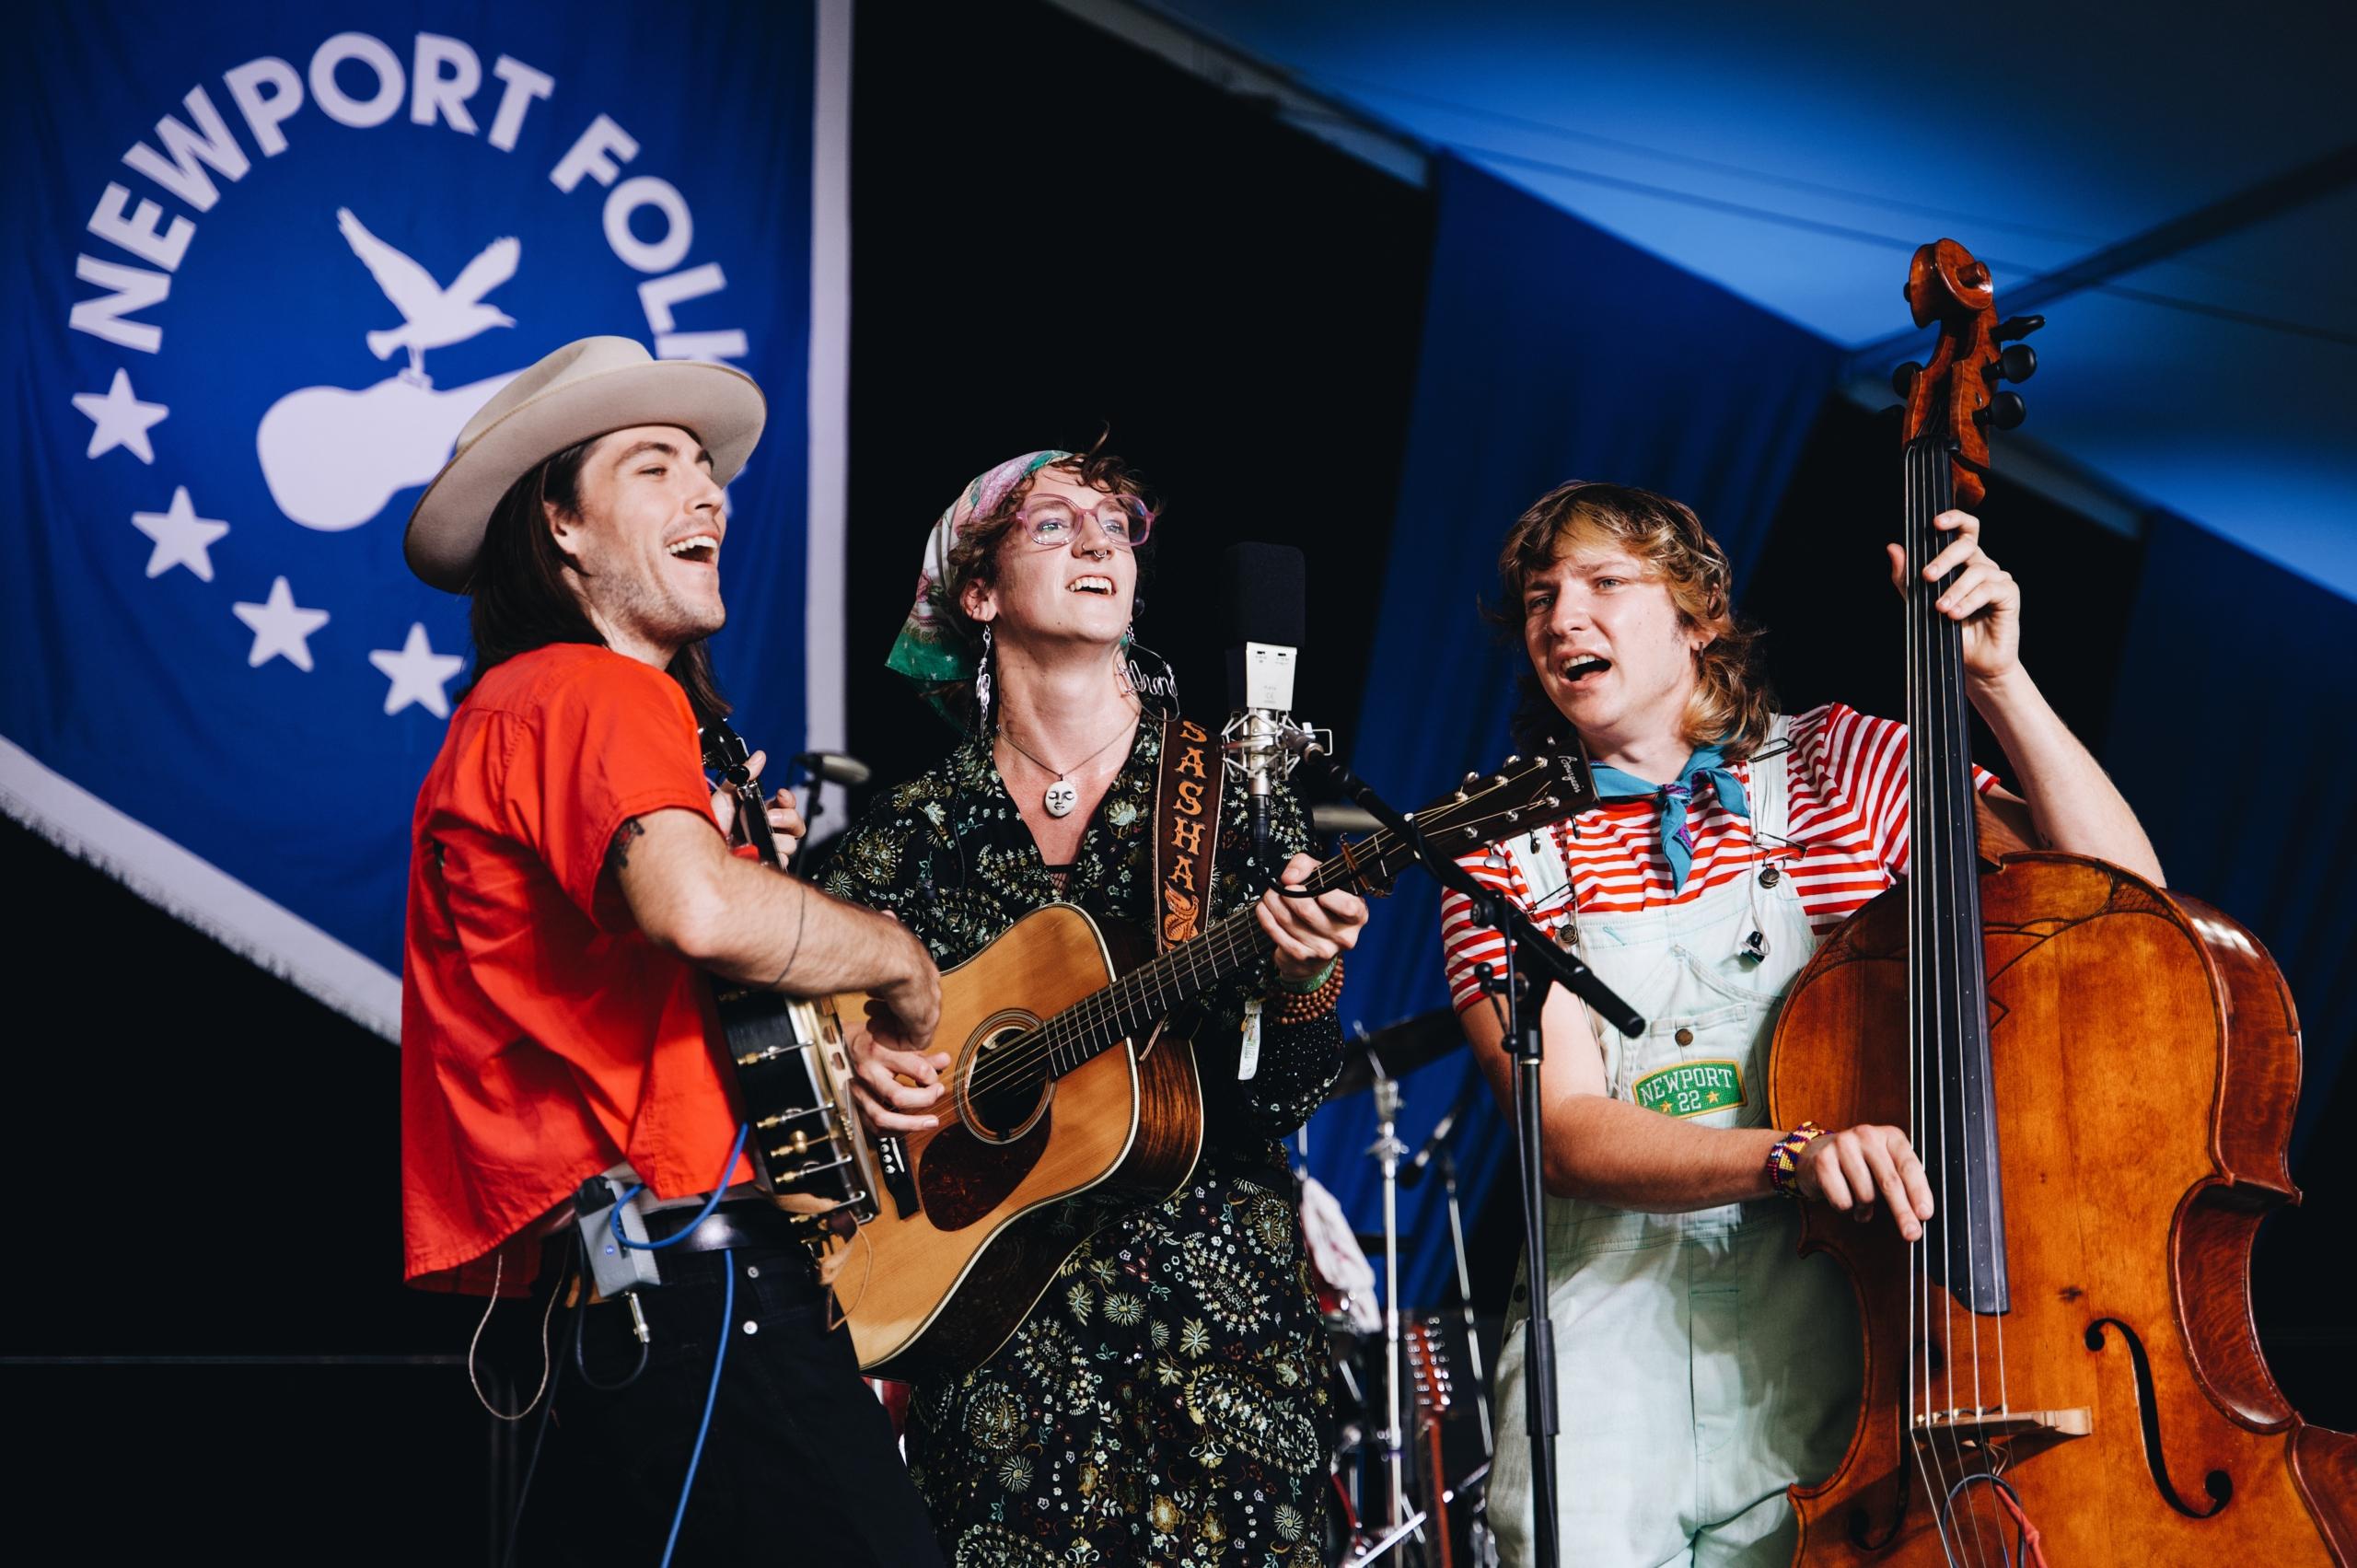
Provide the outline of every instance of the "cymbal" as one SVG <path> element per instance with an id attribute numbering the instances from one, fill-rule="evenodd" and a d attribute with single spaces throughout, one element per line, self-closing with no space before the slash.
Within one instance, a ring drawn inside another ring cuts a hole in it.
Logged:
<path id="1" fill-rule="evenodd" d="M 1345 1043 L 1345 1062 L 1341 1074 L 1328 1095 L 1329 1100 L 1371 1088 L 1376 1076 L 1369 1056 L 1380 1061 L 1385 1074 L 1395 1077 L 1436 1061 L 1467 1044 L 1454 1008 L 1443 1007 L 1415 1016 Z"/>

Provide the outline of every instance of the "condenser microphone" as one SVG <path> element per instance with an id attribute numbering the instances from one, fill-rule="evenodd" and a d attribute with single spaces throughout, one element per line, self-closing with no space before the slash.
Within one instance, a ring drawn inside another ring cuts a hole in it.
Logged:
<path id="1" fill-rule="evenodd" d="M 1270 826 L 1273 787 L 1291 767 L 1282 738 L 1292 724 L 1295 663 L 1304 636 L 1305 557 L 1298 548 L 1248 541 L 1228 547 L 1222 559 L 1227 616 L 1225 645 L 1231 718 L 1222 736 L 1229 766 L 1245 782 L 1250 810 L 1255 859 L 1271 876 Z"/>

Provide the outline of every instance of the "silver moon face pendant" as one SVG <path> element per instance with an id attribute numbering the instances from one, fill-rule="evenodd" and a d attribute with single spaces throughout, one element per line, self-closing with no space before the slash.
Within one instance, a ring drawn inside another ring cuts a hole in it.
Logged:
<path id="1" fill-rule="evenodd" d="M 1045 809 L 1052 818 L 1061 819 L 1070 814 L 1075 807 L 1077 801 L 1077 789 L 1069 780 L 1060 778 L 1047 788 L 1042 797 Z"/>

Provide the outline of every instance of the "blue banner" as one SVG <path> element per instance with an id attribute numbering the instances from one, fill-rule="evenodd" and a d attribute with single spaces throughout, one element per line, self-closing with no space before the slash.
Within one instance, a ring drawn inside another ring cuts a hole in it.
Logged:
<path id="1" fill-rule="evenodd" d="M 14 187 L 4 221 L 21 296 L 8 315 L 7 459 L 16 567 L 0 588 L 0 807 L 389 1038 L 396 1033 L 408 826 L 415 792 L 467 675 L 466 603 L 414 581 L 401 558 L 404 520 L 465 422 L 507 377 L 565 342 L 596 332 L 634 336 L 664 357 L 722 360 L 752 374 L 770 397 L 769 434 L 730 494 L 729 628 L 714 647 L 745 734 L 777 756 L 842 739 L 841 512 L 849 0 L 699 6 L 691 15 L 619 3 L 509 6 L 337 2 L 48 8 L 8 54 L 6 103 Z"/>

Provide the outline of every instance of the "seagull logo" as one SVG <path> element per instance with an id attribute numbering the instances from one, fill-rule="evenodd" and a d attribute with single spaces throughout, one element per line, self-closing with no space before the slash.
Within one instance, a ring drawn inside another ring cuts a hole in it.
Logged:
<path id="1" fill-rule="evenodd" d="M 407 348 L 410 365 L 404 378 L 420 387 L 432 386 L 423 368 L 424 351 L 464 342 L 493 327 L 515 327 L 515 319 L 483 301 L 483 296 L 516 274 L 520 252 L 519 242 L 513 237 L 497 238 L 477 254 L 446 290 L 417 261 L 374 236 L 348 207 L 336 210 L 341 233 L 404 320 L 401 328 L 366 332 L 366 345 L 377 360 L 389 359 L 396 348 Z"/>
<path id="2" fill-rule="evenodd" d="M 287 393 L 268 409 L 256 433 L 257 456 L 273 500 L 285 517 L 319 532 L 355 528 L 377 517 L 399 491 L 428 482 L 445 461 L 466 421 L 516 372 L 511 370 L 466 385 L 437 390 L 424 368 L 424 353 L 465 342 L 494 327 L 515 327 L 517 321 L 483 298 L 517 273 L 522 250 L 517 238 L 499 238 L 482 248 L 445 289 L 421 263 L 372 233 L 349 208 L 338 207 L 340 233 L 403 319 L 400 327 L 365 331 L 367 348 L 380 361 L 405 348 L 407 366 L 365 389 L 314 385 Z"/>

